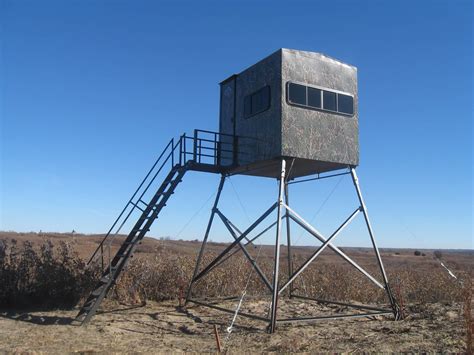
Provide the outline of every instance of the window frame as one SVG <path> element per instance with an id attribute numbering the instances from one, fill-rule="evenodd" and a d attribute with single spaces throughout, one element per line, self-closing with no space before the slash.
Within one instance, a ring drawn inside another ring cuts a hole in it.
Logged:
<path id="1" fill-rule="evenodd" d="M 328 113 L 340 115 L 347 117 L 353 117 L 355 114 L 355 97 L 353 94 L 320 86 L 314 85 L 309 84 L 296 81 L 287 81 L 286 86 L 286 100 L 289 105 L 312 110 Z M 306 105 L 299 104 L 291 101 L 289 92 L 290 84 L 302 85 L 306 87 Z M 339 102 L 339 94 L 348 96 L 352 98 L 353 102 L 353 113 L 351 114 L 337 111 Z M 312 88 L 320 90 L 321 99 L 321 107 L 319 108 L 312 106 L 308 106 L 308 88 Z M 329 110 L 324 108 L 324 91 L 330 92 L 336 94 L 336 111 Z"/>
<path id="2" fill-rule="evenodd" d="M 337 93 L 336 101 L 337 99 L 337 105 L 338 113 L 343 115 L 352 116 L 356 113 L 355 112 L 354 96 L 349 94 L 344 93 L 340 92 L 342 93 Z M 339 95 L 342 95 L 347 96 L 352 98 L 352 114 L 340 111 L 339 110 Z"/>
<path id="3" fill-rule="evenodd" d="M 272 101 L 271 93 L 271 89 L 270 85 L 267 84 L 257 90 L 256 90 L 250 94 L 244 96 L 243 101 L 243 109 L 244 107 L 243 114 L 244 118 L 247 119 L 257 115 L 266 111 L 270 109 Z M 250 112 L 252 108 L 252 97 L 261 91 L 266 90 L 264 89 L 268 88 L 268 106 L 265 108 L 256 112 L 252 112 L 248 115 L 246 115 L 245 110 L 245 102 L 247 98 L 250 98 Z"/>

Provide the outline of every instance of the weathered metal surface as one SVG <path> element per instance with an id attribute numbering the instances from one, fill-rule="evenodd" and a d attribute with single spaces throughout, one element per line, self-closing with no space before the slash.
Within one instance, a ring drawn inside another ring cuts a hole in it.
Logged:
<path id="1" fill-rule="evenodd" d="M 282 113 L 282 155 L 286 156 L 339 164 L 346 166 L 358 166 L 359 160 L 357 98 L 357 69 L 353 67 L 318 53 L 282 49 L 282 93 L 281 97 Z M 297 82 L 321 87 L 348 93 L 354 95 L 354 115 L 350 117 L 344 115 L 303 108 L 288 104 L 287 95 L 287 82 Z M 321 170 L 328 170 L 321 166 Z"/>
<path id="2" fill-rule="evenodd" d="M 238 173 L 262 176 L 279 177 L 281 157 L 295 158 L 290 173 L 290 178 L 339 169 L 349 166 L 357 166 L 359 162 L 358 119 L 357 68 L 318 53 L 284 49 L 280 49 L 251 67 L 221 83 L 220 132 L 238 136 L 238 147 L 237 166 L 233 173 Z M 287 99 L 287 87 L 289 81 L 351 94 L 354 98 L 354 115 L 350 116 L 290 105 Z M 250 117 L 244 117 L 244 98 L 267 85 L 271 88 L 270 109 Z"/>
<path id="3" fill-rule="evenodd" d="M 253 163 L 272 159 L 281 155 L 281 105 L 279 104 L 281 95 L 281 54 L 277 51 L 234 77 L 234 79 L 229 78 L 221 84 L 221 105 L 229 106 L 221 109 L 220 127 L 227 129 L 235 125 L 234 133 L 238 138 L 238 165 L 243 166 Z M 244 115 L 244 98 L 266 86 L 270 86 L 270 106 L 268 110 L 247 118 Z M 231 121 L 233 117 L 232 109 L 234 100 L 234 91 L 236 104 L 235 111 L 235 123 Z M 234 84 L 235 80 L 235 91 L 229 86 Z"/>

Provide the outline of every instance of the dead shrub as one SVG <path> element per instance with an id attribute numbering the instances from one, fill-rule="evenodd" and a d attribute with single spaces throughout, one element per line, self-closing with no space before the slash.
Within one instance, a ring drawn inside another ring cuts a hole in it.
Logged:
<path id="1" fill-rule="evenodd" d="M 20 246 L 13 240 L 9 242 L 0 242 L 0 307 L 13 307 L 37 306 L 46 307 L 71 307 L 88 294 L 99 278 L 98 267 L 86 268 L 84 263 L 77 255 L 72 244 L 60 242 L 54 246 L 50 241 L 46 241 L 36 250 L 28 241 Z M 195 267 L 195 255 L 173 253 L 165 247 L 161 246 L 153 253 L 140 253 L 133 258 L 117 282 L 109 297 L 125 303 L 139 304 L 149 300 L 183 299 Z M 375 286 L 363 275 L 347 265 L 320 262 L 309 266 L 295 281 L 296 293 L 321 299 L 370 303 L 388 303 L 384 291 Z M 462 302 L 465 297 L 459 283 L 441 268 L 416 269 L 407 265 L 399 265 L 395 268 L 388 268 L 393 290 L 397 298 L 405 303 L 450 302 Z M 238 253 L 197 282 L 193 288 L 193 295 L 197 297 L 224 297 L 240 295 L 248 282 L 247 294 L 252 295 L 262 295 L 268 291 L 266 287 L 243 255 Z M 260 267 L 271 282 L 272 258 L 262 257 L 258 261 Z M 363 266 L 371 274 L 380 279 L 377 265 Z M 201 265 L 206 265 L 214 259 L 216 254 L 209 253 L 204 256 Z M 287 272 L 285 263 L 281 262 L 281 283 L 286 282 Z M 300 265 L 305 260 L 294 257 L 295 265 Z"/>
<path id="2" fill-rule="evenodd" d="M 54 248 L 51 241 L 45 241 L 38 250 L 35 250 L 30 242 L 25 242 L 19 247 L 14 239 L 9 242 L 1 241 L 0 246 L 0 294 L 0 307 L 39 307 L 43 308 L 56 307 L 63 307 L 68 308 L 76 304 L 83 295 L 85 291 L 90 289 L 97 277 L 97 271 L 85 269 L 84 262 L 78 256 L 70 244 L 61 241 Z"/>

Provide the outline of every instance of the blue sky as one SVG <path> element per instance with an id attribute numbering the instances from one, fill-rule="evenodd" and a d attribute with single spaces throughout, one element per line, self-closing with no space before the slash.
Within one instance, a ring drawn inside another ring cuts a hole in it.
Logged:
<path id="1" fill-rule="evenodd" d="M 143 175 L 169 139 L 197 128 L 214 130 L 218 128 L 219 82 L 282 47 L 321 52 L 358 67 L 361 162 L 358 173 L 379 244 L 384 247 L 473 248 L 472 180 L 473 150 L 472 103 L 472 6 L 470 1 L 335 1 L 327 2 L 225 1 L 14 1 L 0 0 L 1 44 L 0 88 L 0 150 L 0 230 L 105 232 Z M 151 235 L 190 239 L 201 238 L 219 176 L 191 173 L 185 179 L 152 230 Z M 299 213 L 329 234 L 356 206 L 356 198 L 350 180 L 346 179 L 302 184 L 292 190 L 292 202 Z M 222 210 L 242 228 L 276 199 L 276 181 L 268 179 L 234 177 L 224 190 Z M 369 242 L 360 219 L 337 241 L 341 245 L 369 246 Z M 212 234 L 213 240 L 229 240 L 221 225 Z M 312 240 L 295 229 L 297 244 L 309 244 Z M 337 188 L 322 210 L 316 213 L 336 184 Z M 272 242 L 273 233 L 262 242 Z M 245 207 L 241 208 L 236 192 Z"/>

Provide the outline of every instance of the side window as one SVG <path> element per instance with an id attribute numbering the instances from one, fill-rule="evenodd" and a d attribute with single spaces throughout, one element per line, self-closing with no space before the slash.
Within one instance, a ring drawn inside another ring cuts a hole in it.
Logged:
<path id="1" fill-rule="evenodd" d="M 288 95 L 289 101 L 292 103 L 300 105 L 305 105 L 307 104 L 306 95 L 306 87 L 302 85 L 291 83 L 290 83 L 288 87 L 289 92 Z"/>
<path id="2" fill-rule="evenodd" d="M 330 90 L 289 82 L 288 81 L 287 92 L 287 97 L 289 105 L 303 106 L 303 107 L 347 115 L 352 116 L 354 113 L 354 100 L 352 96 Z"/>
<path id="3" fill-rule="evenodd" d="M 270 91 L 270 86 L 265 86 L 254 93 L 244 97 L 244 115 L 247 119 L 249 117 L 265 111 L 269 109 L 271 100 Z"/>
<path id="4" fill-rule="evenodd" d="M 332 111 L 336 111 L 337 109 L 336 97 L 336 93 L 328 91 L 324 91 L 323 94 L 323 108 L 326 110 Z"/>
<path id="5" fill-rule="evenodd" d="M 354 106 L 353 101 L 353 97 L 352 97 L 348 95 L 338 94 L 338 112 L 353 115 L 354 111 L 353 106 Z"/>
<path id="6" fill-rule="evenodd" d="M 322 90 L 310 87 L 308 87 L 308 106 L 315 108 L 321 108 L 321 96 Z"/>

